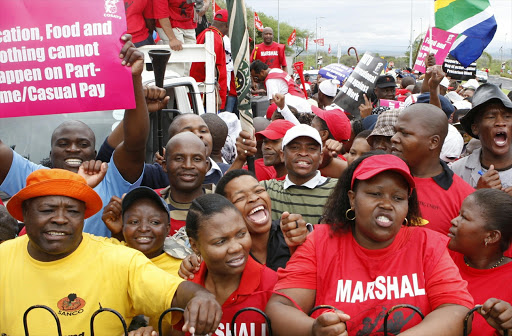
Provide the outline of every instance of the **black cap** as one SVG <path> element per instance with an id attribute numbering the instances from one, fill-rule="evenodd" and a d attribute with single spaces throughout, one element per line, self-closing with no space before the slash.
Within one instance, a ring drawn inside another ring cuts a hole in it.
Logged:
<path id="1" fill-rule="evenodd" d="M 501 103 L 507 108 L 512 109 L 512 102 L 501 90 L 498 86 L 488 83 L 484 83 L 486 84 L 481 84 L 475 92 L 472 98 L 472 102 L 473 108 L 468 111 L 465 116 L 460 119 L 461 126 L 472 138 L 480 138 L 472 132 L 471 127 L 477 114 L 482 111 L 485 105 L 495 102 Z"/>
<path id="2" fill-rule="evenodd" d="M 396 87 L 396 83 L 395 78 L 391 75 L 382 75 L 378 77 L 376 83 L 376 87 L 380 88 L 395 87 Z"/>
<path id="3" fill-rule="evenodd" d="M 168 217 L 170 218 L 168 206 L 164 199 L 157 194 L 153 189 L 144 186 L 140 186 L 132 190 L 125 195 L 122 201 L 122 213 L 124 214 L 127 209 L 131 206 L 137 201 L 143 199 L 149 199 L 163 211 L 167 213 Z"/>

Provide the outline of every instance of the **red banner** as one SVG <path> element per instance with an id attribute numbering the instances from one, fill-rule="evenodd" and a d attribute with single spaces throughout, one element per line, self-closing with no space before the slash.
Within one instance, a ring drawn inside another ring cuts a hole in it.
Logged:
<path id="1" fill-rule="evenodd" d="M 296 39 L 296 31 L 295 28 L 289 37 L 287 41 L 288 46 L 292 46 L 295 43 Z"/>
<path id="2" fill-rule="evenodd" d="M 331 51 L 331 46 L 329 43 L 328 54 L 332 54 L 331 53 L 332 49 Z"/>
<path id="3" fill-rule="evenodd" d="M 261 32 L 263 31 L 263 27 L 264 28 L 262 23 L 258 16 L 257 12 L 255 12 L 254 15 L 254 22 L 256 29 L 257 29 Z"/>
<path id="4" fill-rule="evenodd" d="M 308 50 L 308 46 L 309 36 L 307 36 L 306 38 L 305 47 L 306 52 Z"/>
<path id="5" fill-rule="evenodd" d="M 321 39 L 314 39 L 313 41 L 320 46 L 324 46 L 324 40 L 323 38 Z"/>

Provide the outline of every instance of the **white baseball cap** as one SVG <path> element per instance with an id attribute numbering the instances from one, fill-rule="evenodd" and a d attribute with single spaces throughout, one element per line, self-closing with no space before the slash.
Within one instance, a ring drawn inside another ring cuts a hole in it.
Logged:
<path id="1" fill-rule="evenodd" d="M 479 84 L 477 80 L 475 79 L 469 79 L 469 80 L 461 86 L 464 86 L 462 87 L 467 89 L 467 88 L 475 90 L 479 87 Z"/>
<path id="2" fill-rule="evenodd" d="M 319 85 L 319 89 L 323 94 L 327 96 L 332 97 L 336 96 L 338 86 L 340 83 L 338 80 L 334 79 L 328 79 L 330 80 L 325 80 L 320 83 Z"/>
<path id="3" fill-rule="evenodd" d="M 283 138 L 282 145 L 282 149 L 292 141 L 297 138 L 302 136 L 309 137 L 316 141 L 320 146 L 321 151 L 322 149 L 322 142 L 321 137 L 318 131 L 314 128 L 308 125 L 304 124 L 300 124 L 293 127 L 288 130 Z"/>

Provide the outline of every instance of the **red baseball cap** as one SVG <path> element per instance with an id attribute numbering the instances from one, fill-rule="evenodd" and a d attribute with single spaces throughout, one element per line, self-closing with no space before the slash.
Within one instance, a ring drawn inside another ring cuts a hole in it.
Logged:
<path id="1" fill-rule="evenodd" d="M 272 116 L 277 109 L 277 105 L 274 103 L 271 103 L 267 109 L 266 116 L 267 119 L 271 120 Z"/>
<path id="2" fill-rule="evenodd" d="M 363 160 L 354 171 L 351 182 L 351 190 L 353 187 L 355 179 L 362 180 L 367 180 L 385 171 L 394 171 L 400 173 L 407 181 L 409 185 L 409 194 L 411 193 L 415 186 L 414 180 L 406 163 L 397 156 L 389 154 L 384 154 L 380 155 L 373 155 Z"/>
<path id="3" fill-rule="evenodd" d="M 278 119 L 273 121 L 269 124 L 265 130 L 256 133 L 256 139 L 259 140 L 263 137 L 265 137 L 271 140 L 275 140 L 282 139 L 288 130 L 292 128 L 295 125 L 291 122 L 283 119 Z"/>
<path id="4" fill-rule="evenodd" d="M 340 142 L 349 140 L 351 136 L 352 128 L 349 120 L 345 113 L 341 109 L 323 110 L 315 106 L 311 106 L 313 113 L 326 122 L 328 128 L 330 132 L 335 139 Z"/>
<path id="5" fill-rule="evenodd" d="M 228 13 L 227 9 L 222 9 L 218 11 L 217 11 L 214 16 L 214 20 L 221 22 L 228 22 Z"/>

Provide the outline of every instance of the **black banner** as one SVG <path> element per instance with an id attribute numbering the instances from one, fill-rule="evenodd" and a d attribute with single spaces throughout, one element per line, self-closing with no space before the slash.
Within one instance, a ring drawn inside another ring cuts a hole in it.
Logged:
<path id="1" fill-rule="evenodd" d="M 446 76 L 456 80 L 468 80 L 476 77 L 477 64 L 474 61 L 469 67 L 465 68 L 449 53 L 443 64 L 443 70 L 446 74 Z"/>
<path id="2" fill-rule="evenodd" d="M 347 80 L 334 100 L 335 103 L 344 109 L 344 111 L 349 113 L 354 117 L 360 117 L 359 106 L 364 103 L 364 94 L 366 94 L 369 100 L 370 98 L 369 92 L 372 92 L 376 81 L 381 72 L 385 67 L 386 61 L 379 57 L 375 56 L 370 53 L 365 53 Z"/>

